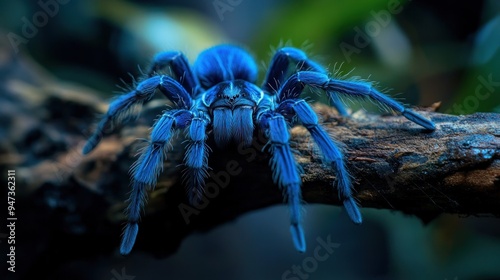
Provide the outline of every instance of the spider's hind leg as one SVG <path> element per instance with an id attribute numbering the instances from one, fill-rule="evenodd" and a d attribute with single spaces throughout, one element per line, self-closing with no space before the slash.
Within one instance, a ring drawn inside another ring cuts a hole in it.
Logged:
<path id="1" fill-rule="evenodd" d="M 285 47 L 278 50 L 273 57 L 262 87 L 266 91 L 271 93 L 274 89 L 278 89 L 283 83 L 287 77 L 288 72 L 290 65 L 290 61 L 294 63 L 295 71 L 312 71 L 327 75 L 327 70 L 318 63 L 308 58 L 306 54 L 302 50 L 291 47 Z M 328 97 L 332 106 L 343 116 L 347 116 L 348 114 L 347 110 L 338 96 L 335 92 L 328 92 Z"/>

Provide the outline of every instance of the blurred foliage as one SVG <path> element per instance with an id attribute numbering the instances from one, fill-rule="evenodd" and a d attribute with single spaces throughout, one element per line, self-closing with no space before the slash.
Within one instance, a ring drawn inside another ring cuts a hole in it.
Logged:
<path id="1" fill-rule="evenodd" d="M 311 1 L 303 0 L 291 1 L 289 5 L 283 7 L 266 20 L 257 24 L 261 31 L 256 37 L 252 45 L 252 49 L 259 57 L 263 57 L 268 54 L 270 44 L 276 46 L 280 40 L 290 40 L 296 44 L 300 44 L 304 42 L 309 42 L 319 49 L 326 49 L 325 44 L 331 43 L 331 39 L 336 34 L 340 34 L 349 30 L 357 24 L 364 21 L 371 11 L 387 8 L 388 0 L 358 0 L 354 6 L 351 1 L 347 0 L 330 1 L 326 0 Z M 404 5 L 405 0 L 399 2 Z"/>
<path id="2" fill-rule="evenodd" d="M 121 48 L 117 51 L 124 51 L 123 55 L 127 57 L 133 57 L 140 53 L 144 56 L 149 58 L 158 52 L 176 49 L 183 50 L 190 59 L 194 60 L 197 54 L 207 48 L 219 43 L 224 40 L 224 36 L 214 23 L 207 19 L 203 15 L 192 10 L 181 8 L 155 9 L 152 7 L 143 6 L 118 0 L 96 2 L 96 10 L 101 17 L 112 22 L 117 28 L 121 28 L 125 31 L 133 36 L 132 38 L 126 37 L 120 42 Z"/>
<path id="3" fill-rule="evenodd" d="M 500 19 L 500 3 L 491 1 L 487 7 L 490 13 L 493 12 L 494 16 L 490 18 L 485 18 L 483 24 L 475 35 L 473 42 L 473 52 L 469 62 L 467 75 L 464 80 L 460 90 L 454 99 L 454 104 L 458 104 L 462 105 L 466 114 L 477 112 L 496 112 L 500 113 Z M 458 114 L 460 113 L 451 108 L 452 113 Z M 488 81 L 487 86 L 483 81 Z"/>
<path id="4" fill-rule="evenodd" d="M 246 46 L 256 57 L 257 61 L 270 61 L 270 49 L 290 40 L 293 46 L 308 45 L 308 53 L 319 60 L 332 71 L 337 70 L 344 61 L 343 72 L 377 81 L 381 89 L 392 86 L 390 93 L 411 104 L 429 105 L 442 100 L 442 111 L 457 114 L 500 111 L 500 85 L 494 83 L 489 89 L 484 85 L 484 80 L 500 81 L 500 5 L 498 1 L 398 1 L 403 7 L 402 12 L 391 16 L 391 23 L 347 61 L 340 47 L 342 43 L 354 44 L 358 28 L 362 30 L 374 19 L 373 12 L 386 10 L 391 0 L 346 0 L 242 1 L 220 17 L 211 1 L 188 0 L 184 1 L 71 0 L 26 44 L 22 46 L 22 54 L 31 56 L 58 77 L 99 89 L 105 95 L 111 95 L 121 77 L 129 84 L 127 73 L 140 74 L 137 65 L 146 66 L 154 53 L 165 50 L 178 49 L 185 51 L 192 62 L 199 51 L 214 44 L 232 42 Z M 315 212 L 319 217 L 310 227 L 311 237 L 329 235 L 332 231 L 341 241 L 344 255 L 353 250 L 360 254 L 347 257 L 334 257 L 343 265 L 316 275 L 362 275 L 371 269 L 379 271 L 370 278 L 385 279 L 455 279 L 499 279 L 500 224 L 496 218 L 484 221 L 445 216 L 424 227 L 417 219 L 385 211 L 363 210 L 367 215 L 365 224 L 353 229 L 346 219 L 333 219 L 330 208 Z M 269 211 L 261 211 L 244 229 L 246 234 L 254 236 L 249 242 L 234 241 L 243 248 L 224 251 L 216 248 L 222 258 L 213 261 L 237 260 L 242 266 L 249 260 L 257 261 L 266 255 L 252 246 L 266 234 L 257 232 L 264 220 L 280 221 L 286 229 L 284 215 L 269 215 Z M 0 18 L 0 33 L 21 32 L 22 17 L 30 17 L 41 9 L 36 2 L 0 0 L 4 12 Z M 185 259 L 169 262 L 178 273 L 197 256 L 212 258 L 213 250 L 207 255 L 205 242 L 199 242 L 200 246 L 186 253 Z M 304 255 L 280 254 L 274 252 L 274 261 L 284 263 L 283 268 L 302 261 Z M 209 242 L 225 245 L 226 240 L 237 237 L 221 229 Z M 264 245 L 263 252 L 284 242 L 287 247 L 289 234 L 285 229 L 280 238 Z M 256 267 L 275 272 L 275 265 L 254 263 L 246 269 L 254 271 Z M 229 271 L 239 276 L 246 272 Z M 379 244 L 383 238 L 388 239 L 387 244 Z M 480 85 L 481 96 L 475 92 Z M 356 249 L 362 241 L 365 247 Z M 110 268 L 100 268 L 107 274 Z M 378 262 L 383 262 L 384 267 L 378 267 Z M 381 252 L 377 246 L 385 246 Z"/>
<path id="5" fill-rule="evenodd" d="M 399 3 L 404 9 L 403 13 L 394 15 L 396 22 L 407 26 L 403 36 L 413 43 L 411 51 L 413 57 L 404 67 L 397 69 L 383 65 L 383 57 L 374 52 L 377 46 L 377 38 L 371 38 L 375 41 L 366 48 L 362 48 L 362 55 L 353 55 L 353 60 L 347 67 L 357 68 L 355 74 L 365 76 L 370 74 L 387 84 L 395 85 L 396 92 L 406 91 L 405 99 L 415 103 L 417 99 L 408 94 L 420 94 L 426 105 L 430 105 L 429 100 L 443 101 L 443 112 L 455 114 L 468 114 L 476 112 L 491 112 L 500 109 L 500 96 L 498 83 L 490 94 L 484 93 L 488 100 L 478 99 L 475 91 L 481 83 L 477 78 L 493 76 L 492 81 L 500 81 L 499 71 L 500 21 L 497 16 L 490 21 L 482 16 L 481 22 L 485 25 L 469 34 L 464 29 L 465 41 L 453 37 L 453 31 L 447 29 L 446 23 L 440 22 L 439 16 L 430 12 L 419 13 L 427 21 L 443 25 L 421 31 L 430 33 L 416 37 L 414 33 L 416 27 L 410 25 L 419 24 L 414 22 L 409 24 L 405 16 L 413 12 L 418 15 L 420 9 L 427 8 L 425 4 L 411 3 L 406 6 L 406 1 L 357 1 L 356 5 L 352 5 L 347 1 L 305 1 L 294 1 L 259 25 L 262 31 L 252 42 L 252 48 L 258 56 L 264 58 L 269 52 L 269 45 L 277 46 L 281 40 L 289 40 L 297 46 L 305 42 L 310 42 L 314 53 L 330 53 L 327 65 L 344 61 L 346 57 L 339 51 L 341 42 L 346 42 L 345 34 L 351 34 L 348 43 L 355 47 L 351 39 L 357 34 L 351 31 L 356 27 L 363 29 L 367 23 L 374 20 L 373 12 L 388 9 L 389 3 Z M 498 2 L 488 0 L 485 9 L 489 9 L 486 14 L 498 15 Z M 438 93 L 431 89 L 427 89 L 429 80 L 433 80 L 431 86 L 441 91 L 444 85 L 447 92 Z M 443 40 L 424 40 L 428 38 L 439 37 L 443 33 Z M 389 42 L 398 35 L 394 31 L 391 38 L 383 38 Z M 474 16 L 469 15 L 468 19 L 474 24 Z M 387 75 L 376 73 L 382 69 Z M 444 76 L 442 81 L 436 80 L 439 76 Z M 453 13 L 455 9 L 451 8 L 449 12 Z M 398 52 L 395 47 L 391 52 Z M 445 6 L 445 2 L 438 6 Z M 433 64 L 429 59 L 435 60 Z M 449 85 L 450 81 L 455 85 Z"/>
<path id="6" fill-rule="evenodd" d="M 231 42 L 247 46 L 259 61 L 269 62 L 271 48 L 279 46 L 281 41 L 299 47 L 306 45 L 308 53 L 333 71 L 339 70 L 343 72 L 377 81 L 381 90 L 390 88 L 387 93 L 411 104 L 429 105 L 442 100 L 442 111 L 456 114 L 499 110 L 500 94 L 494 92 L 476 104 L 475 90 L 480 85 L 478 78 L 493 75 L 493 80 L 500 80 L 498 76 L 499 54 L 498 18 L 499 4 L 495 1 L 479 1 L 474 5 L 449 0 L 436 3 L 430 1 L 362 0 L 353 3 L 346 0 L 333 1 L 323 0 L 267 1 L 261 0 L 224 2 L 230 7 L 221 14 L 211 1 L 134 1 L 130 0 L 92 1 L 73 0 L 60 7 L 60 12 L 41 29 L 39 34 L 23 47 L 39 61 L 60 77 L 82 82 L 101 89 L 105 92 L 111 93 L 120 78 L 126 77 L 127 73 L 138 74 L 137 65 L 144 67 L 155 52 L 172 49 L 182 49 L 193 62 L 198 52 L 214 44 Z M 0 19 L 0 24 L 8 31 L 20 32 L 23 16 L 29 17 L 41 9 L 37 3 L 0 1 L 3 6 L 8 6 L 10 12 Z M 394 5 L 403 10 L 390 15 L 390 23 L 379 30 L 366 46 L 360 47 L 354 43 L 360 29 L 366 36 L 367 25 L 378 22 L 375 13 L 389 10 Z M 341 44 L 347 44 L 359 50 L 347 57 Z M 456 106 L 462 106 L 462 110 L 455 110 Z"/>

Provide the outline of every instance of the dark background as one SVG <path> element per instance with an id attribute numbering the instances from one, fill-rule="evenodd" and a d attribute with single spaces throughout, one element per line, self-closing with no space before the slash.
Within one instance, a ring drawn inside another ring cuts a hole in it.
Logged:
<path id="1" fill-rule="evenodd" d="M 106 98 L 113 96 L 122 78 L 129 84 L 133 81 L 128 74 L 139 75 L 138 66 L 145 68 L 155 53 L 166 50 L 183 50 L 192 62 L 201 50 L 219 43 L 233 43 L 244 46 L 253 54 L 260 65 L 267 65 L 273 49 L 283 44 L 304 47 L 309 55 L 319 60 L 332 71 L 377 81 L 380 88 L 407 104 L 426 106 L 442 101 L 440 111 L 453 114 L 467 114 L 475 112 L 500 112 L 500 86 L 494 85 L 488 94 L 478 95 L 476 91 L 483 80 L 499 81 L 500 3 L 496 1 L 391 1 L 387 0 L 333 1 L 322 0 L 226 1 L 124 1 L 70 0 L 65 4 L 58 4 L 58 10 L 34 35 L 18 45 L 12 41 L 12 33 L 23 37 L 24 17 L 31 21 L 36 13 L 43 10 L 37 2 L 1 1 L 0 31 L 2 46 L 12 48 L 18 56 L 33 60 L 60 80 L 92 88 Z M 40 279 L 118 279 L 123 272 L 138 279 L 281 279 L 284 272 L 313 254 L 318 237 L 325 239 L 329 236 L 341 246 L 308 275 L 309 279 L 500 279 L 500 222 L 496 218 L 442 215 L 425 225 L 417 218 L 386 210 L 363 209 L 364 223 L 360 226 L 353 226 L 339 207 L 307 205 L 304 225 L 309 249 L 304 255 L 295 251 L 289 236 L 287 210 L 282 206 L 255 211 L 206 233 L 196 233 L 186 238 L 176 254 L 165 259 L 155 259 L 143 253 L 133 253 L 125 258 L 118 254 L 72 260 L 54 270 L 49 267 L 40 272 Z M 354 103 L 351 108 L 375 109 L 370 103 Z M 18 258 L 18 270 L 30 269 Z M 2 241 L 2 256 L 6 244 Z M 390 15 L 385 22 L 383 15 Z"/>

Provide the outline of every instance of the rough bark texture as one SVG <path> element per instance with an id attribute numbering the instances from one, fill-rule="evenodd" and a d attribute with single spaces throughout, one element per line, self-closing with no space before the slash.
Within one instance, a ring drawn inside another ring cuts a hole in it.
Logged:
<path id="1" fill-rule="evenodd" d="M 81 148 L 98 114 L 106 111 L 106 103 L 98 98 L 91 90 L 58 82 L 45 75 L 35 74 L 24 63 L 12 58 L 8 67 L 1 68 L 2 87 L 0 116 L 2 139 L 0 143 L 0 170 L 5 175 L 7 169 L 16 169 L 19 212 L 25 222 L 18 231 L 21 236 L 36 231 L 40 237 L 38 245 L 22 243 L 31 251 L 33 266 L 47 265 L 51 257 L 43 254 L 54 244 L 67 244 L 68 248 L 54 253 L 68 257 L 116 251 L 124 218 L 123 211 L 129 190 L 129 168 L 134 162 L 138 147 L 146 143 L 135 139 L 148 137 L 148 130 L 156 116 L 163 108 L 160 101 L 150 103 L 136 122 L 130 123 L 108 137 L 88 156 L 81 156 Z M 437 124 L 436 132 L 429 132 L 400 116 L 382 116 L 357 112 L 349 118 L 341 118 L 329 107 L 317 104 L 315 108 L 324 121 L 324 125 L 345 151 L 346 162 L 355 182 L 356 196 L 362 207 L 393 209 L 416 215 L 427 221 L 442 212 L 470 215 L 500 215 L 500 115 L 480 113 L 466 116 L 445 115 L 428 110 L 420 112 Z M 235 147 L 221 150 L 211 143 L 210 164 L 212 176 L 206 180 L 216 194 L 197 207 L 189 206 L 184 194 L 180 165 L 183 155 L 182 133 L 175 141 L 156 189 L 150 193 L 135 250 L 147 251 L 163 257 L 174 252 L 185 236 L 196 230 L 205 230 L 233 219 L 246 212 L 284 202 L 280 191 L 272 182 L 267 154 L 260 151 L 265 142 L 257 134 L 252 147 L 238 151 Z M 336 175 L 321 163 L 321 156 L 317 153 L 306 130 L 299 126 L 292 129 L 297 161 L 303 169 L 303 198 L 306 203 L 319 203 L 339 205 L 338 196 L 332 185 Z M 91 249 L 87 244 L 95 244 Z"/>

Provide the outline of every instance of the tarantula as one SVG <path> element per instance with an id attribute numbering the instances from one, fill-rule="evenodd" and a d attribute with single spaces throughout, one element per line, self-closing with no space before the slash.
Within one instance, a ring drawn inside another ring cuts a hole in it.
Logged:
<path id="1" fill-rule="evenodd" d="M 158 89 L 175 105 L 174 109 L 166 110 L 153 126 L 148 145 L 132 168 L 132 190 L 127 208 L 128 218 L 121 242 L 120 252 L 125 255 L 131 251 L 138 233 L 138 224 L 147 189 L 155 187 L 159 173 L 163 167 L 164 157 L 169 148 L 169 143 L 176 130 L 185 129 L 188 142 L 184 163 L 186 170 L 186 188 L 191 202 L 201 198 L 204 192 L 204 180 L 207 176 L 209 148 L 206 143 L 207 137 L 212 135 L 217 146 L 223 148 L 233 142 L 244 145 L 251 145 L 255 129 L 261 130 L 268 139 L 268 145 L 271 155 L 270 164 L 273 180 L 283 190 L 289 205 L 293 243 L 298 251 L 304 252 L 306 248 L 301 221 L 301 176 L 290 146 L 289 125 L 298 121 L 308 130 L 323 156 L 323 161 L 336 171 L 336 188 L 348 215 L 354 223 L 362 223 L 362 217 L 352 193 L 352 183 L 344 162 L 343 153 L 319 123 L 317 115 L 301 95 L 306 86 L 326 92 L 331 103 L 342 116 L 348 114 L 339 96 L 347 96 L 368 98 L 402 115 L 428 130 L 435 130 L 434 123 L 376 90 L 369 82 L 341 80 L 329 77 L 325 68 L 307 57 L 302 50 L 290 47 L 281 48 L 274 54 L 262 86 L 256 86 L 258 67 L 250 54 L 240 47 L 228 45 L 218 45 L 203 51 L 197 59 L 192 68 L 183 54 L 177 51 L 162 52 L 155 57 L 147 78 L 139 83 L 135 89 L 120 96 L 111 103 L 106 114 L 98 124 L 95 132 L 83 148 L 84 155 L 90 152 L 99 144 L 105 129 L 129 116 L 134 107 L 150 100 Z M 172 75 L 161 75 L 157 73 L 170 68 Z"/>

